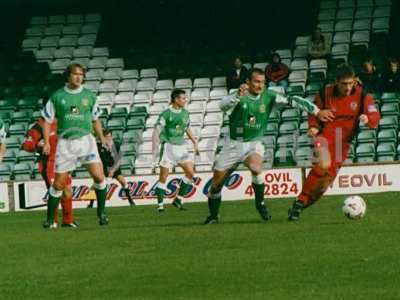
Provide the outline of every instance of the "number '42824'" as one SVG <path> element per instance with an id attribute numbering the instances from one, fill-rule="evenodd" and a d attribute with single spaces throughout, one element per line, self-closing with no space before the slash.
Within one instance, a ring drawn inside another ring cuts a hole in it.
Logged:
<path id="1" fill-rule="evenodd" d="M 293 194 L 297 195 L 299 191 L 298 190 L 297 183 L 277 183 L 273 184 L 265 184 L 265 193 L 263 193 L 267 196 L 276 196 L 280 195 L 284 196 L 286 195 Z M 252 196 L 255 194 L 251 185 L 250 185 L 246 188 L 245 193 L 247 195 Z"/>

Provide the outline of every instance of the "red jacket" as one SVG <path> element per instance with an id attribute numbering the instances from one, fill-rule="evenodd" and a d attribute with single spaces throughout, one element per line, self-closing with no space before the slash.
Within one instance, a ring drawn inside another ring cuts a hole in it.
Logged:
<path id="1" fill-rule="evenodd" d="M 35 123 L 28 131 L 25 139 L 22 145 L 22 149 L 28 152 L 32 152 L 41 153 L 42 151 L 41 146 L 40 148 L 39 143 L 43 138 L 43 125 L 45 121 L 40 117 Z M 54 165 L 55 157 L 56 153 L 57 139 L 56 130 L 57 132 L 57 126 L 56 122 L 51 123 L 49 143 L 50 141 L 50 152 L 49 156 L 44 156 L 42 155 L 39 161 L 39 170 L 42 171 L 44 161 L 48 164 Z"/>
<path id="2" fill-rule="evenodd" d="M 285 64 L 281 63 L 280 63 L 278 68 L 274 70 L 272 67 L 272 64 L 268 65 L 265 70 L 265 75 L 268 82 L 272 82 L 270 81 L 277 82 L 287 78 L 289 74 L 289 70 L 287 66 Z"/>
<path id="3" fill-rule="evenodd" d="M 375 128 L 379 125 L 380 116 L 379 112 L 375 105 L 373 98 L 370 94 L 365 94 L 363 107 L 361 107 L 362 89 L 360 86 L 355 87 L 353 92 L 351 95 L 344 97 L 339 97 L 337 93 L 335 85 L 328 85 L 325 89 L 325 103 L 324 105 L 319 94 L 316 95 L 315 100 L 315 104 L 321 109 L 331 109 L 335 116 L 335 120 L 332 122 L 321 123 L 315 116 L 311 115 L 309 118 L 309 127 L 315 127 L 319 128 L 322 126 L 321 134 L 326 136 L 335 137 L 338 128 L 342 128 L 342 140 L 349 141 L 355 132 L 359 121 L 358 119 L 361 114 L 367 115 L 369 120 L 367 126 L 371 128 Z"/>

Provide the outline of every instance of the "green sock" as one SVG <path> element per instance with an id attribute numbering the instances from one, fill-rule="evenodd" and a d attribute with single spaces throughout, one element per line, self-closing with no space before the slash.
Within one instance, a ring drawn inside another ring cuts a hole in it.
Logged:
<path id="1" fill-rule="evenodd" d="M 165 194 L 165 190 L 161 188 L 157 187 L 156 189 L 156 193 L 158 204 L 162 204 L 163 203 L 163 199 Z"/>
<path id="2" fill-rule="evenodd" d="M 95 189 L 96 196 L 97 200 L 97 216 L 100 217 L 104 214 L 105 214 L 105 206 L 106 202 L 107 188 L 103 188 L 105 189 Z"/>
<path id="3" fill-rule="evenodd" d="M 208 200 L 208 204 L 210 216 L 213 218 L 217 218 L 219 214 L 219 210 L 221 203 L 221 197 L 211 198 L 209 196 Z"/>
<path id="4" fill-rule="evenodd" d="M 55 197 L 49 194 L 47 206 L 47 220 L 50 224 L 54 223 L 56 208 L 58 207 L 60 199 L 60 197 Z"/>
<path id="5" fill-rule="evenodd" d="M 179 198 L 180 197 L 184 197 L 190 190 L 191 186 L 191 184 L 188 184 L 182 180 L 180 185 L 180 189 L 178 193 Z"/>
<path id="6" fill-rule="evenodd" d="M 252 183 L 252 186 L 255 193 L 255 204 L 257 209 L 263 205 L 264 205 L 264 197 L 265 185 L 264 183 L 260 184 L 258 184 Z"/>

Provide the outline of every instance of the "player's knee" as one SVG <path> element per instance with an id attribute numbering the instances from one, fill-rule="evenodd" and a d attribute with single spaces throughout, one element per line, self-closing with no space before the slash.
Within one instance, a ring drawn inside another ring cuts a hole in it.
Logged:
<path id="1" fill-rule="evenodd" d="M 262 174 L 261 173 L 256 175 L 253 174 L 252 177 L 252 183 L 255 184 L 263 184 L 264 182 L 264 178 Z"/>
<path id="2" fill-rule="evenodd" d="M 94 188 L 98 190 L 102 190 L 106 188 L 107 186 L 106 182 L 103 178 L 103 181 L 99 182 L 95 182 L 94 184 Z"/>
<path id="3" fill-rule="evenodd" d="M 250 164 L 249 167 L 250 173 L 251 171 L 252 176 L 257 176 L 261 174 L 262 172 L 262 166 L 258 164 Z"/>
<path id="4" fill-rule="evenodd" d="M 63 197 L 66 198 L 71 198 L 72 196 L 72 190 L 71 192 L 70 188 L 66 187 L 65 189 L 64 187 L 63 193 Z"/>
<path id="5" fill-rule="evenodd" d="M 62 189 L 58 189 L 56 186 L 52 185 L 49 189 L 49 193 L 52 197 L 56 197 L 57 198 L 61 197 L 63 193 Z"/>

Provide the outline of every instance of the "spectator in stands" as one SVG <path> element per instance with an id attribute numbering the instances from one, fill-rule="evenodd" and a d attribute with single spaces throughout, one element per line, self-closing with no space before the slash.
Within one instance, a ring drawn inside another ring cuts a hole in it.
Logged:
<path id="1" fill-rule="evenodd" d="M 368 93 L 378 93 L 380 90 L 380 84 L 379 86 L 380 78 L 380 74 L 377 72 L 376 67 L 372 59 L 370 58 L 369 58 L 364 61 L 362 70 L 358 78 L 358 82 L 362 85 L 364 91 Z"/>
<path id="2" fill-rule="evenodd" d="M 235 57 L 232 68 L 230 69 L 227 75 L 227 86 L 228 90 L 233 89 L 238 89 L 241 84 L 245 82 L 247 75 L 248 69 L 244 66 L 243 65 L 240 57 Z"/>
<path id="3" fill-rule="evenodd" d="M 328 58 L 328 57 L 330 53 L 330 44 L 329 39 L 323 35 L 321 30 L 320 28 L 316 28 L 313 34 L 308 43 L 308 50 L 309 58 L 311 59 L 315 59 Z"/>
<path id="4" fill-rule="evenodd" d="M 391 58 L 393 59 L 389 59 L 389 61 L 388 70 L 382 75 L 381 84 L 381 91 L 384 92 L 400 92 L 400 72 L 398 67 L 399 65 L 399 61 L 395 59 Z"/>
<path id="5" fill-rule="evenodd" d="M 280 86 L 285 88 L 286 89 L 288 87 L 288 83 L 289 69 L 287 65 L 281 62 L 281 58 L 279 54 L 277 53 L 273 53 L 272 58 L 272 63 L 268 65 L 265 69 L 265 75 L 269 86 Z"/>

